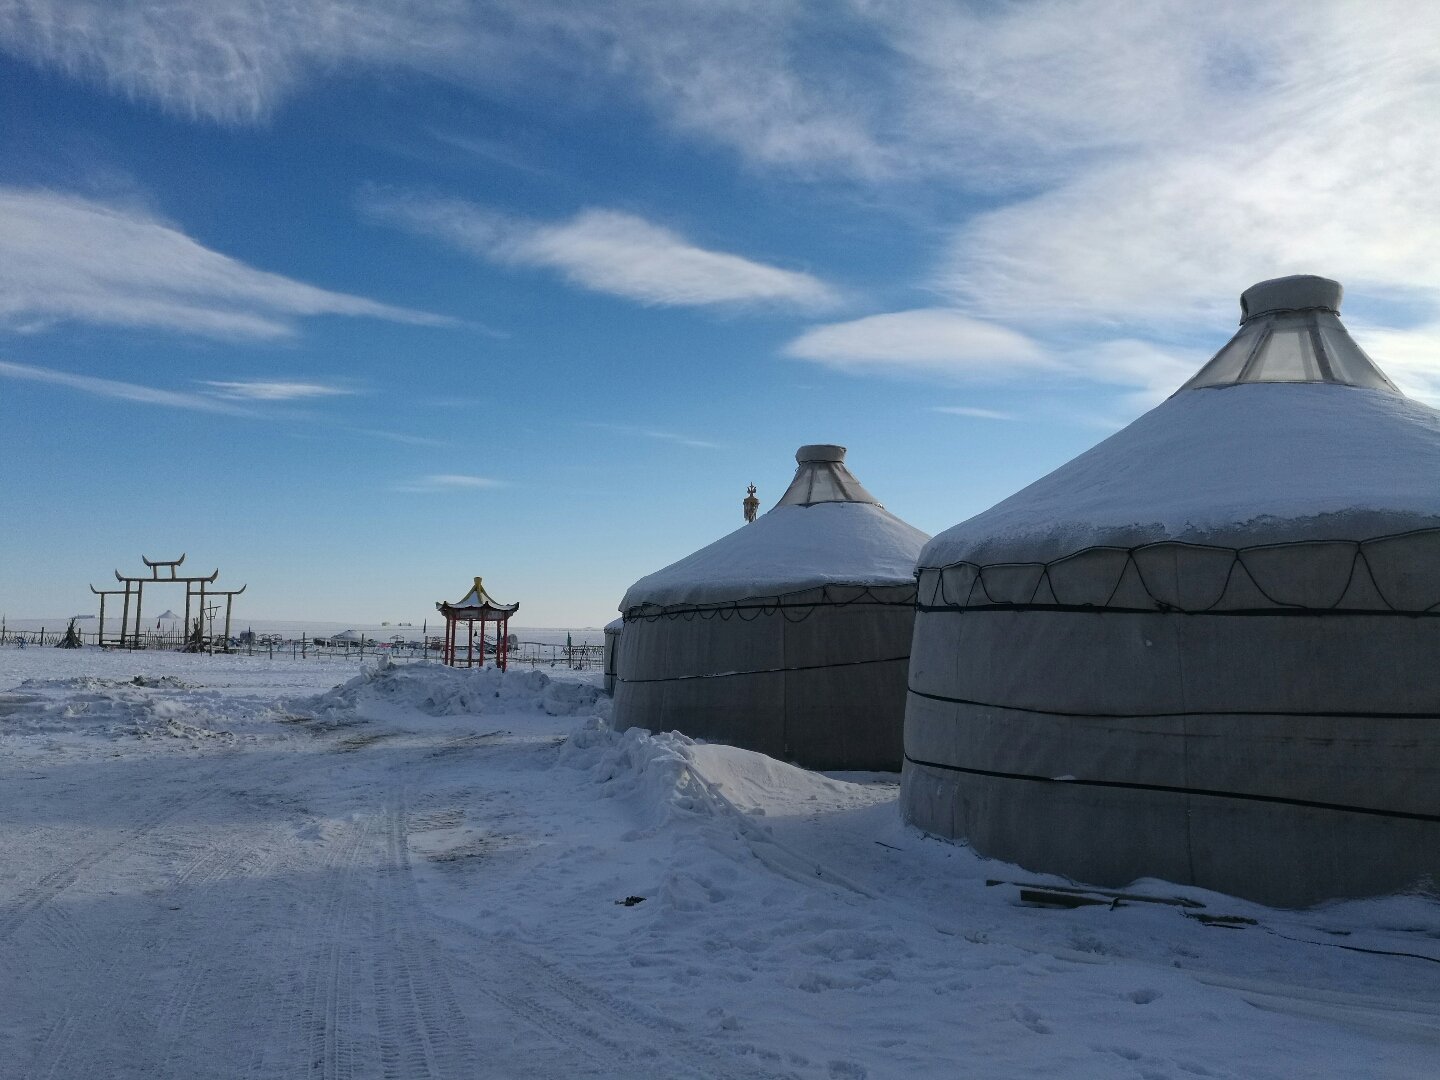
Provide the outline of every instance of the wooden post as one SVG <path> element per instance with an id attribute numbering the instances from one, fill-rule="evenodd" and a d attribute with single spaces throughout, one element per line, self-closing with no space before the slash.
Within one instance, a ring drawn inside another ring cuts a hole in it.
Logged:
<path id="1" fill-rule="evenodd" d="M 97 645 L 103 645 L 103 636 L 105 620 L 105 594 L 101 591 L 100 596 L 99 625 L 97 635 Z"/>
<path id="2" fill-rule="evenodd" d="M 227 597 L 224 638 L 226 651 L 229 651 L 229 645 L 231 625 L 231 616 L 234 592 L 227 592 Z"/>
<path id="3" fill-rule="evenodd" d="M 122 611 L 122 628 L 120 640 L 120 648 L 126 647 L 129 621 L 130 587 L 130 581 L 125 581 L 125 592 L 124 605 Z"/>

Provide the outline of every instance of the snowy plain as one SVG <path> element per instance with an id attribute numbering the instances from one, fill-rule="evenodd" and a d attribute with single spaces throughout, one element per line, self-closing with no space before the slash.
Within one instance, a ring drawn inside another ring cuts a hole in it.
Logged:
<path id="1" fill-rule="evenodd" d="M 1440 901 L 1409 895 L 1287 912 L 1161 882 L 1136 882 L 1133 892 L 1198 900 L 1203 909 L 1141 902 L 1055 910 L 1022 904 L 1014 881 L 1062 883 L 919 834 L 898 821 L 896 776 L 826 777 L 745 751 L 662 733 L 611 732 L 597 676 L 542 671 L 461 672 L 426 663 L 393 665 L 172 654 L 0 648 L 0 1077 L 660 1078 L 1119 1077 L 1432 1077 L 1440 1073 Z M 1195 912 L 1255 919 L 1233 928 L 1203 924 Z"/>

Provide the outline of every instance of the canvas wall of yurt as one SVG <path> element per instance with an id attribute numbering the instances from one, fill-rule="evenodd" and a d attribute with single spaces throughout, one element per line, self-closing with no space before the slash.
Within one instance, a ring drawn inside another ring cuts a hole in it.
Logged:
<path id="1" fill-rule="evenodd" d="M 620 640 L 624 624 L 622 619 L 617 618 L 606 625 L 603 632 L 603 684 L 606 693 L 613 695 L 618 668 Z"/>
<path id="2" fill-rule="evenodd" d="M 633 584 L 622 601 L 623 627 L 617 665 L 614 714 L 617 728 L 677 729 L 692 737 L 720 741 L 819 769 L 897 770 L 901 762 L 906 669 L 914 617 L 914 561 L 928 536 L 886 511 L 846 468 L 844 447 L 818 444 L 799 448 L 795 478 L 774 508 L 720 540 Z"/>
<path id="3" fill-rule="evenodd" d="M 1288 907 L 1440 881 L 1440 413 L 1403 395 L 1353 341 L 1338 318 L 1341 290 L 1333 280 L 1306 276 L 1266 281 L 1244 292 L 1240 331 L 1188 384 L 1133 424 L 998 505 L 932 539 L 919 558 L 917 613 L 907 709 L 902 805 L 905 818 L 929 832 L 967 839 L 982 853 L 1093 883 L 1120 887 L 1142 876 L 1189 883 Z"/>

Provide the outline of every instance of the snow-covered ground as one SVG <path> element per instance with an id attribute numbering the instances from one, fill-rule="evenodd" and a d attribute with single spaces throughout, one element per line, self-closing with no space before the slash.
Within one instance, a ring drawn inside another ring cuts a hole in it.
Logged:
<path id="1" fill-rule="evenodd" d="M 1013 881 L 1052 881 L 910 831 L 897 821 L 895 777 L 828 778 L 733 748 L 608 729 L 597 677 L 454 671 L 427 664 L 374 668 L 245 658 L 5 648 L 0 665 L 0 1077 L 553 1077 L 658 1078 L 1119 1077 L 1432 1077 L 1440 1073 L 1440 902 L 1407 896 L 1286 913 L 1159 882 L 1137 882 L 1136 893 L 1194 898 L 1203 909 L 1139 902 L 1058 910 L 1023 905 Z M 1205 925 L 1194 914 L 1247 916 L 1240 929 Z"/>

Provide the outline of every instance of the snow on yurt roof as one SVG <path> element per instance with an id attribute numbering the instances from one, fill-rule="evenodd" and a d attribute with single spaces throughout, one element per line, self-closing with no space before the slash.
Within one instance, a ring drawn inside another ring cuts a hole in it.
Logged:
<path id="1" fill-rule="evenodd" d="M 1130 546 L 1167 539 L 1237 545 L 1308 539 L 1362 540 L 1414 528 L 1440 526 L 1440 413 L 1402 395 L 1348 336 L 1338 318 L 1340 286 L 1330 280 L 1305 276 L 1260 283 L 1245 293 L 1242 328 L 1225 348 L 1176 394 L 1111 437 L 1006 500 L 933 538 L 919 558 L 920 566 L 932 567 L 961 562 L 1047 561 L 1096 545 Z"/>
<path id="2" fill-rule="evenodd" d="M 621 603 L 622 612 L 643 604 L 665 605 L 722 603 L 759 596 L 775 596 L 829 583 L 862 584 L 905 584 L 913 579 L 916 557 L 928 536 L 883 509 L 844 466 L 845 448 L 829 444 L 812 444 L 799 448 L 795 478 L 776 506 L 755 521 L 630 586 Z"/>

